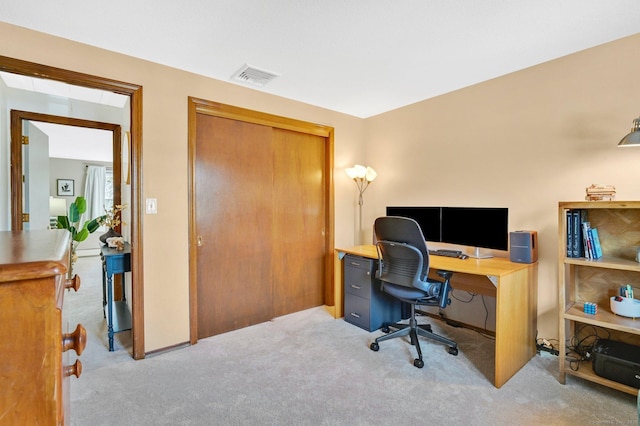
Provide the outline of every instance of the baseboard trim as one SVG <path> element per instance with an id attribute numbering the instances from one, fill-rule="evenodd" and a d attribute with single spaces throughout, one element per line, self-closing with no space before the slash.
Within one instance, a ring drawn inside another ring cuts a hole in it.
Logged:
<path id="1" fill-rule="evenodd" d="M 177 350 L 190 346 L 190 344 L 187 340 L 187 342 L 180 343 L 170 346 L 165 347 L 151 351 L 145 353 L 145 358 L 152 357 L 160 355 Z"/>

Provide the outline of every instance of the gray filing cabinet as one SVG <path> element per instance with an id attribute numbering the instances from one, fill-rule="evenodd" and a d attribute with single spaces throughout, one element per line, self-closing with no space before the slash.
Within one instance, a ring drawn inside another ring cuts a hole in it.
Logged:
<path id="1" fill-rule="evenodd" d="M 347 322 L 369 331 L 377 330 L 385 323 L 399 322 L 401 318 L 401 302 L 380 290 L 380 282 L 374 278 L 377 265 L 377 261 L 368 258 L 347 254 L 344 259 L 344 317 Z"/>

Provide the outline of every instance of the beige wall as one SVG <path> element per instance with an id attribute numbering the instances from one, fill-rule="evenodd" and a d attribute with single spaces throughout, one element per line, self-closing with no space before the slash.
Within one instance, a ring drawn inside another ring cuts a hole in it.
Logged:
<path id="1" fill-rule="evenodd" d="M 335 163 L 337 171 L 360 160 L 364 127 L 363 120 L 235 85 L 207 78 L 149 62 L 5 24 L 0 22 L 0 39 L 13 41 L 0 44 L 0 55 L 143 85 L 143 154 L 142 169 L 143 197 L 158 198 L 158 215 L 144 215 L 143 222 L 144 265 L 144 295 L 145 351 L 150 351 L 188 341 L 188 259 L 187 100 L 191 96 L 335 127 Z M 349 216 L 354 193 L 345 173 L 336 173 L 336 243 L 340 245 L 353 244 L 353 227 L 339 218 Z M 0 123 L 1 131 L 6 131 L 8 123 Z"/>
<path id="2" fill-rule="evenodd" d="M 629 131 L 633 119 L 640 114 L 640 35 L 636 35 L 374 117 L 366 120 L 366 163 L 378 170 L 378 178 L 366 194 L 364 223 L 371 223 L 376 216 L 384 214 L 385 205 L 503 206 L 510 208 L 510 230 L 531 229 L 539 231 L 539 336 L 550 338 L 557 337 L 557 206 L 559 201 L 584 200 L 585 188 L 593 183 L 615 184 L 618 200 L 640 200 L 640 148 L 617 148 L 617 142 Z"/>
<path id="3" fill-rule="evenodd" d="M 556 336 L 557 229 L 556 208 L 559 200 L 580 200 L 590 183 L 611 183 L 618 188 L 618 200 L 640 199 L 640 150 L 618 149 L 616 144 L 640 112 L 640 60 L 637 54 L 640 35 L 628 38 L 378 116 L 363 120 L 234 85 L 47 35 L 0 23 L 0 39 L 13 41 L 0 44 L 1 55 L 143 85 L 143 196 L 158 199 L 158 214 L 143 216 L 145 299 L 145 351 L 149 351 L 188 341 L 187 96 L 192 96 L 335 127 L 336 246 L 352 245 L 355 240 L 356 190 L 342 169 L 355 163 L 371 164 L 380 175 L 365 195 L 365 223 L 371 223 L 389 204 L 499 206 L 510 207 L 510 229 L 536 229 L 540 234 L 539 328 L 542 336 Z"/>

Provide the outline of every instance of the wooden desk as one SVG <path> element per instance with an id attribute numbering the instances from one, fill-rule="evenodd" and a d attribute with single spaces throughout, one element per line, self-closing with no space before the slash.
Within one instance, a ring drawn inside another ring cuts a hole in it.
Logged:
<path id="1" fill-rule="evenodd" d="M 470 258 L 464 260 L 439 256 L 430 256 L 430 275 L 441 269 L 455 272 L 451 281 L 454 289 L 478 293 L 496 298 L 495 376 L 493 383 L 498 389 L 536 354 L 535 342 L 537 327 L 537 263 L 531 264 L 514 263 L 505 258 L 474 259 Z M 352 254 L 369 258 L 378 259 L 375 245 L 364 245 L 343 249 L 335 249 L 335 318 L 343 317 L 343 267 L 342 260 L 345 254 Z"/>
<path id="2" fill-rule="evenodd" d="M 104 245 L 101 249 L 101 253 L 103 272 L 103 308 L 106 308 L 105 316 L 107 319 L 108 337 L 109 351 L 113 351 L 114 334 L 122 331 L 131 330 L 131 316 L 127 305 L 124 287 L 125 282 L 124 273 L 131 271 L 131 249 L 129 244 L 125 242 L 125 249 L 120 251 L 116 249 Z M 123 299 L 119 301 L 114 301 L 113 292 L 113 274 L 122 274 Z M 105 298 L 105 289 L 106 291 L 106 301 Z"/>

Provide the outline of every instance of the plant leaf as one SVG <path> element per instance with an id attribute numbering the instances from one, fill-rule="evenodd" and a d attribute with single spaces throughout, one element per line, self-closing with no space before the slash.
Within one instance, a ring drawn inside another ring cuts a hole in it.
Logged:
<path id="1" fill-rule="evenodd" d="M 87 207 L 87 203 L 86 199 L 82 196 L 78 196 L 75 201 L 76 207 L 79 214 L 82 214 L 86 212 Z"/>
<path id="2" fill-rule="evenodd" d="M 76 241 L 80 242 L 86 240 L 89 235 L 89 232 L 85 226 L 81 231 L 77 233 L 74 239 Z"/>
<path id="3" fill-rule="evenodd" d="M 86 224 L 86 228 L 90 234 L 94 232 L 100 227 L 99 220 L 100 219 L 105 217 L 107 216 L 102 216 L 92 220 Z"/>
<path id="4" fill-rule="evenodd" d="M 57 223 L 57 225 L 56 225 L 58 229 L 64 229 L 69 230 L 70 228 L 70 226 L 69 221 L 67 216 L 58 216 Z"/>
<path id="5" fill-rule="evenodd" d="M 80 218 L 80 213 L 76 204 L 77 200 L 71 204 L 69 208 L 69 214 L 68 218 L 69 222 L 74 223 L 78 222 Z"/>

